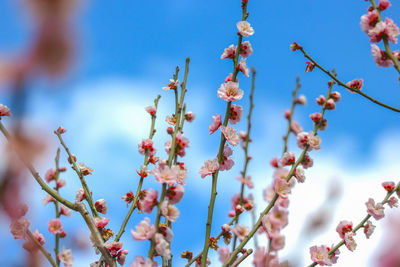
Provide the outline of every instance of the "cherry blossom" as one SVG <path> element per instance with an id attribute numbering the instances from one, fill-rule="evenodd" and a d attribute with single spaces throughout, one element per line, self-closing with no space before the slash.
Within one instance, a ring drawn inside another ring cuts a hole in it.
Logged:
<path id="1" fill-rule="evenodd" d="M 62 204 L 60 204 L 60 215 L 65 215 L 63 216 L 71 217 L 72 215 L 72 213 L 70 209 Z"/>
<path id="2" fill-rule="evenodd" d="M 96 210 L 100 213 L 105 214 L 107 213 L 108 207 L 106 203 L 105 199 L 100 199 L 95 202 L 95 206 Z"/>
<path id="3" fill-rule="evenodd" d="M 0 117 L 7 116 L 11 116 L 11 113 L 8 107 L 2 104 L 0 104 Z"/>
<path id="4" fill-rule="evenodd" d="M 55 200 L 51 195 L 47 194 L 45 198 L 42 200 L 42 204 L 45 205 L 46 205 L 51 202 L 54 202 Z"/>
<path id="5" fill-rule="evenodd" d="M 226 170 L 230 170 L 233 166 L 234 165 L 234 161 L 230 158 L 229 158 L 232 154 L 233 152 L 229 145 L 225 144 L 224 148 L 221 162 L 220 167 L 219 169 L 222 171 Z"/>
<path id="6" fill-rule="evenodd" d="M 174 204 L 179 203 L 181 200 L 184 194 L 184 187 L 179 184 L 177 184 L 177 185 L 169 187 L 166 193 L 166 198 L 167 198 L 169 203 Z"/>
<path id="7" fill-rule="evenodd" d="M 45 179 L 47 183 L 49 183 L 53 180 L 55 179 L 56 174 L 56 170 L 52 168 L 48 170 L 45 175 Z"/>
<path id="8" fill-rule="evenodd" d="M 371 51 L 373 59 L 377 66 L 384 67 L 390 67 L 394 65 L 393 61 L 389 58 L 385 52 L 386 51 L 381 50 L 377 45 L 373 44 L 371 46 Z"/>
<path id="9" fill-rule="evenodd" d="M 346 233 L 352 231 L 353 229 L 353 227 L 352 222 L 348 221 L 341 221 L 338 225 L 336 229 L 336 230 L 339 234 L 342 239 L 343 239 Z"/>
<path id="10" fill-rule="evenodd" d="M 285 237 L 283 235 L 275 233 L 276 234 L 271 235 L 270 238 L 271 242 L 270 249 L 273 251 L 277 251 L 283 248 L 285 244 Z"/>
<path id="11" fill-rule="evenodd" d="M 166 165 L 163 166 L 159 164 L 152 170 L 153 175 L 155 176 L 157 181 L 161 183 L 165 183 L 169 185 L 173 185 L 176 182 L 177 178 L 177 174 L 175 170 L 173 169 L 172 169 Z"/>
<path id="12" fill-rule="evenodd" d="M 287 198 L 287 196 L 290 192 L 291 194 L 290 184 L 283 179 L 275 179 L 274 182 L 274 187 L 275 193 L 277 193 L 280 197 L 285 198 Z"/>
<path id="13" fill-rule="evenodd" d="M 92 174 L 93 170 L 93 168 L 92 170 L 89 166 L 88 168 L 84 163 L 79 163 L 78 166 L 79 169 L 82 174 L 82 175 L 86 176 L 87 175 Z"/>
<path id="14" fill-rule="evenodd" d="M 175 222 L 177 218 L 178 218 L 180 213 L 176 206 L 169 204 L 168 201 L 163 201 L 160 208 L 162 214 L 166 219 L 170 221 Z"/>
<path id="15" fill-rule="evenodd" d="M 153 145 L 153 141 L 150 139 L 143 139 L 138 145 L 138 150 L 140 154 L 145 155 L 146 152 L 148 152 L 149 156 L 154 155 L 155 155 L 157 150 L 156 149 Z"/>
<path id="16" fill-rule="evenodd" d="M 95 219 L 94 217 L 94 222 L 97 228 L 103 228 L 107 225 L 110 220 L 109 218 L 100 218 L 96 217 Z"/>
<path id="17" fill-rule="evenodd" d="M 247 21 L 241 21 L 237 23 L 237 27 L 241 35 L 245 37 L 248 37 L 254 34 L 254 30 Z"/>
<path id="18" fill-rule="evenodd" d="M 171 252 L 169 243 L 165 240 L 163 235 L 159 233 L 156 233 L 155 236 L 155 249 L 158 254 L 164 257 L 169 260 L 170 258 L 171 260 Z"/>
<path id="19" fill-rule="evenodd" d="M 373 225 L 371 221 L 368 220 L 364 226 L 364 234 L 365 234 L 367 239 L 369 239 L 369 238 L 372 234 L 373 233 L 375 228 L 377 227 Z"/>
<path id="20" fill-rule="evenodd" d="M 147 217 L 146 217 L 135 227 L 136 231 L 131 230 L 131 233 L 134 240 L 146 240 L 151 239 L 155 232 L 155 228 L 154 225 L 150 225 L 150 219 Z"/>
<path id="21" fill-rule="evenodd" d="M 185 115 L 185 117 L 186 121 L 190 123 L 194 121 L 195 117 L 195 115 L 192 111 L 188 111 Z"/>
<path id="22" fill-rule="evenodd" d="M 10 226 L 10 231 L 14 238 L 15 239 L 24 239 L 26 236 L 26 232 L 28 229 L 30 225 L 30 224 L 29 220 L 25 219 L 20 219 L 13 221 Z"/>
<path id="23" fill-rule="evenodd" d="M 247 227 L 247 226 L 236 224 L 233 230 L 233 231 L 235 234 L 239 239 L 241 242 L 250 232 L 250 228 Z"/>
<path id="24" fill-rule="evenodd" d="M 218 250 L 219 257 L 219 261 L 222 263 L 225 263 L 228 259 L 230 255 L 230 249 L 227 247 L 220 247 Z"/>
<path id="25" fill-rule="evenodd" d="M 56 218 L 58 219 L 53 219 L 48 222 L 48 231 L 53 234 L 55 235 L 58 234 L 62 234 L 63 232 L 63 227 L 60 219 Z"/>
<path id="26" fill-rule="evenodd" d="M 86 195 L 85 191 L 83 190 L 85 189 L 79 188 L 76 193 L 75 201 L 78 202 L 84 201 L 82 200 L 85 199 Z"/>
<path id="27" fill-rule="evenodd" d="M 171 82 L 166 86 L 162 88 L 163 90 L 167 91 L 171 89 L 175 89 L 179 86 L 179 82 L 178 78 L 177 80 L 170 79 L 169 81 Z"/>
<path id="28" fill-rule="evenodd" d="M 295 163 L 295 156 L 294 152 L 285 152 L 282 157 L 281 161 L 279 162 L 283 165 L 281 166 L 287 166 L 291 165 Z"/>
<path id="29" fill-rule="evenodd" d="M 344 236 L 344 241 L 346 246 L 350 251 L 354 251 L 357 245 L 354 239 L 355 233 L 350 231 L 351 232 L 346 232 Z"/>
<path id="30" fill-rule="evenodd" d="M 318 150 L 320 149 L 321 139 L 319 136 L 314 135 L 314 134 L 311 130 L 308 134 L 308 143 L 312 149 Z"/>
<path id="31" fill-rule="evenodd" d="M 221 129 L 221 130 L 224 136 L 228 143 L 234 146 L 238 145 L 240 140 L 239 141 L 239 137 L 236 133 L 236 130 L 231 126 L 223 126 L 222 124 Z"/>
<path id="32" fill-rule="evenodd" d="M 395 188 L 395 183 L 393 182 L 383 182 L 382 185 L 386 191 L 390 192 L 394 190 Z"/>
<path id="33" fill-rule="evenodd" d="M 386 10 L 390 5 L 391 7 L 391 4 L 389 0 L 379 0 L 379 6 L 378 6 L 381 11 L 382 11 Z"/>
<path id="34" fill-rule="evenodd" d="M 383 205 L 379 203 L 377 204 L 375 204 L 375 201 L 371 198 L 369 198 L 368 202 L 365 203 L 367 207 L 367 210 L 368 214 L 369 214 L 377 220 L 381 219 L 385 216 L 384 213 L 384 209 Z"/>
<path id="35" fill-rule="evenodd" d="M 221 84 L 220 89 L 219 87 L 217 96 L 228 102 L 235 101 L 242 99 L 244 92 L 239 88 L 239 84 L 240 83 L 236 82 L 229 81 L 229 82 Z"/>
<path id="36" fill-rule="evenodd" d="M 368 12 L 368 14 L 362 16 L 361 19 L 360 25 L 363 31 L 368 34 L 369 31 L 375 26 L 378 21 L 379 17 L 377 9 L 372 11 Z"/>
<path id="37" fill-rule="evenodd" d="M 122 248 L 123 244 L 123 242 L 116 242 L 112 241 L 114 242 L 108 242 L 104 244 L 104 247 L 109 251 L 112 256 L 116 256 L 118 251 Z"/>
<path id="38" fill-rule="evenodd" d="M 156 114 L 156 110 L 157 111 L 155 106 L 148 106 L 145 108 L 146 112 L 147 112 L 152 116 L 154 116 Z"/>
<path id="39" fill-rule="evenodd" d="M 230 59 L 234 58 L 236 50 L 234 45 L 233 44 L 231 45 L 227 48 L 225 48 L 223 54 L 221 55 L 221 59 Z"/>
<path id="40" fill-rule="evenodd" d="M 117 255 L 117 261 L 121 266 L 124 265 L 126 259 L 127 253 L 128 255 L 128 250 L 124 249 L 123 249 L 119 251 Z"/>
<path id="41" fill-rule="evenodd" d="M 356 90 L 361 90 L 363 86 L 363 79 L 355 79 L 351 81 L 350 81 L 346 84 L 347 86 Z M 349 92 L 354 93 L 353 91 L 349 90 L 348 90 Z"/>
<path id="42" fill-rule="evenodd" d="M 249 41 L 246 41 L 241 44 L 240 54 L 241 56 L 246 58 L 252 54 L 253 52 L 252 46 L 251 45 Z"/>
<path id="43" fill-rule="evenodd" d="M 146 194 L 141 204 L 141 210 L 146 213 L 151 213 L 155 205 L 157 205 L 158 193 L 159 192 L 152 189 L 149 189 L 146 193 Z"/>
<path id="44" fill-rule="evenodd" d="M 218 115 L 211 116 L 213 117 L 213 121 L 212 123 L 209 127 L 209 133 L 210 135 L 214 133 L 221 125 L 222 123 L 221 118 L 221 114 L 216 114 Z"/>
<path id="45" fill-rule="evenodd" d="M 241 105 L 232 104 L 231 107 L 229 122 L 232 124 L 236 124 L 236 123 L 240 122 L 241 118 L 243 114 L 243 109 Z"/>
<path id="46" fill-rule="evenodd" d="M 329 249 L 327 246 L 323 245 L 318 247 L 316 246 L 314 246 L 310 248 L 311 260 L 323 266 L 325 265 L 330 266 L 331 266 L 333 262 L 332 261 L 328 253 L 329 253 Z"/>
<path id="47" fill-rule="evenodd" d="M 71 249 L 67 249 L 67 251 L 63 246 L 62 252 L 60 252 L 57 256 L 58 259 L 63 263 L 65 267 L 72 266 L 74 264 L 74 260 L 72 255 L 72 251 Z"/>
<path id="48" fill-rule="evenodd" d="M 387 202 L 390 208 L 398 207 L 398 199 L 396 197 L 392 196 L 393 197 L 389 198 Z"/>
<path id="49" fill-rule="evenodd" d="M 247 63 L 245 58 L 241 58 L 237 67 L 241 73 L 242 72 L 246 77 L 249 77 L 249 68 L 247 67 Z"/>
<path id="50" fill-rule="evenodd" d="M 304 182 L 306 177 L 305 176 L 304 169 L 301 167 L 297 167 L 295 170 L 294 175 L 295 173 L 295 178 L 296 178 L 298 182 L 302 183 Z"/>

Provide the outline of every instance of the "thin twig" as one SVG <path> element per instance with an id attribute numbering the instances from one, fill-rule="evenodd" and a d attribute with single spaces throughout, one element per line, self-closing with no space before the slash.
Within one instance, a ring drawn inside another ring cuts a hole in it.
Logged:
<path id="1" fill-rule="evenodd" d="M 241 262 L 245 260 L 247 257 L 253 253 L 253 249 L 248 249 L 245 253 L 234 262 L 233 263 L 231 266 L 234 267 L 238 266 Z"/>
<path id="2" fill-rule="evenodd" d="M 26 233 L 29 238 L 38 248 L 45 257 L 53 267 L 59 267 L 59 264 L 56 263 L 49 252 L 45 249 L 33 235 L 28 228 L 26 231 Z M 57 255 L 56 256 L 57 258 Z"/>

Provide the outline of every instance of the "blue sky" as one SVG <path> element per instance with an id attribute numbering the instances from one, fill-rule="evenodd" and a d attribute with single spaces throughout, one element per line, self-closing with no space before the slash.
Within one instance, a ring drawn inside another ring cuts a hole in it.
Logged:
<path id="1" fill-rule="evenodd" d="M 185 133 L 191 140 L 191 148 L 187 153 L 190 175 L 184 202 L 178 205 L 183 215 L 176 224 L 175 250 L 177 266 L 182 264 L 177 254 L 187 249 L 188 240 L 192 240 L 192 248 L 196 253 L 202 244 L 210 179 L 201 180 L 197 173 L 203 161 L 216 155 L 219 136 L 208 136 L 207 129 L 213 114 L 225 112 L 225 103 L 215 96 L 217 89 L 232 70 L 231 62 L 219 60 L 224 48 L 237 41 L 235 23 L 241 19 L 240 1 L 158 1 L 105 1 L 86 1 L 73 19 L 77 56 L 69 72 L 59 80 L 35 79 L 29 84 L 30 90 L 28 124 L 48 134 L 54 149 L 48 151 L 48 160 L 43 158 L 37 163 L 42 172 L 49 168 L 57 145 L 50 131 L 61 124 L 69 130 L 66 138 L 76 155 L 96 171 L 92 181 L 87 181 L 97 193 L 96 198 L 105 198 L 112 207 L 109 218 L 117 218 L 125 215 L 125 205 L 119 200 L 128 187 L 134 191 L 137 181 L 133 170 L 141 165 L 142 159 L 137 152 L 137 143 L 147 135 L 149 122 L 143 108 L 151 104 L 156 94 L 162 94 L 156 139 L 159 151 L 163 151 L 165 123 L 165 115 L 171 113 L 172 95 L 161 90 L 178 65 L 183 69 L 186 56 L 191 58 L 187 98 L 188 108 L 198 115 L 195 123 L 187 124 Z M 302 93 L 307 96 L 309 105 L 299 109 L 296 118 L 308 130 L 312 125 L 307 115 L 319 109 L 313 99 L 326 92 L 327 77 L 317 70 L 307 75 L 304 71 L 306 61 L 300 52 L 291 52 L 289 46 L 294 40 L 302 45 L 311 56 L 328 69 L 336 68 L 339 79 L 345 82 L 357 78 L 365 78 L 364 92 L 394 106 L 399 106 L 400 94 L 398 76 L 393 68 L 378 68 L 372 60 L 369 39 L 360 29 L 359 20 L 369 5 L 363 1 L 289 1 L 272 3 L 258 0 L 250 0 L 248 9 L 250 13 L 249 21 L 255 29 L 255 35 L 250 38 L 254 51 L 247 64 L 257 68 L 253 136 L 254 142 L 249 149 L 255 159 L 250 164 L 250 172 L 256 181 L 255 195 L 260 199 L 262 189 L 269 183 L 272 171 L 267 164 L 270 158 L 281 153 L 281 139 L 286 127 L 281 115 L 288 106 L 296 75 L 301 75 Z M 312 155 L 320 164 L 313 174 L 325 181 L 340 175 L 345 182 L 358 187 L 363 181 L 361 175 L 375 176 L 384 172 L 377 163 L 382 161 L 394 173 L 398 172 L 388 158 L 392 147 L 396 147 L 396 137 L 400 136 L 399 116 L 341 88 L 336 89 L 342 93 L 342 100 L 335 111 L 328 114 L 329 129 L 322 133 L 323 150 Z M 21 1 L 5 0 L 0 3 L 0 58 L 21 51 L 31 40 L 32 32 L 26 10 L 21 10 Z M 241 169 L 242 151 L 236 148 L 235 157 L 239 162 L 232 171 L 221 175 L 215 229 L 226 222 L 230 196 L 240 188 L 238 183 L 235 188 L 224 186 L 225 180 L 234 179 Z M 137 254 L 145 254 L 148 244 L 132 244 L 128 231 L 124 240 L 131 249 L 128 262 Z M 250 80 L 240 76 L 240 87 L 245 90 L 245 96 L 241 102 L 247 115 Z M 34 213 L 50 217 L 50 207 L 42 208 L 37 198 L 32 197 Z M 396 4 L 383 14 L 399 22 L 400 6 Z M 369 186 L 375 188 L 392 173 L 385 173 L 385 177 L 364 185 L 365 192 Z M 68 186 L 75 188 L 79 185 L 70 171 L 66 177 Z M 40 215 L 32 215 L 42 231 L 46 231 L 45 222 Z M 6 105 L 9 100 L 9 93 L 6 88 L 0 94 L 0 100 Z M 94 256 L 77 255 L 82 267 Z M 119 228 L 120 219 L 110 222 L 113 229 Z M 42 194 L 37 186 L 31 183 L 36 196 Z M 133 229 L 140 219 L 133 219 L 128 228 Z M 364 194 L 356 205 L 362 205 L 368 195 Z M 73 219 L 75 225 L 81 222 L 76 214 Z M 2 232 L 7 233 L 7 222 L 2 225 Z M 246 128 L 244 119 L 238 128 Z M 352 210 L 347 206 L 342 204 L 341 209 Z M 72 190 L 65 195 L 74 196 Z M 354 206 L 363 211 L 363 206 Z M 148 186 L 157 184 L 149 181 Z"/>

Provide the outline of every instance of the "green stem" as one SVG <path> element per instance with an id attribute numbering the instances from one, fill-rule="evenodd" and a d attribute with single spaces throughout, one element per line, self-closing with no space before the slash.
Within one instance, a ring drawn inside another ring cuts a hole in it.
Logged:
<path id="1" fill-rule="evenodd" d="M 59 168 L 60 149 L 61 148 L 58 148 L 56 153 L 55 162 L 56 171 L 55 178 L 56 185 L 55 189 L 58 194 L 59 192 L 57 185 L 57 182 L 59 178 L 60 169 Z M 57 256 L 59 253 L 59 246 L 60 236 L 61 235 L 57 234 L 55 236 L 55 246 L 54 250 L 55 254 L 56 262 L 59 267 L 60 264 L 60 260 Z M 60 212 L 59 205 L 58 201 L 54 201 L 56 218 L 60 218 Z"/>
<path id="2" fill-rule="evenodd" d="M 33 235 L 30 231 L 31 230 L 27 230 L 26 232 L 29 239 L 35 244 L 45 257 L 48 261 L 53 267 L 59 267 L 59 264 L 56 263 L 49 252 L 43 247 Z"/>

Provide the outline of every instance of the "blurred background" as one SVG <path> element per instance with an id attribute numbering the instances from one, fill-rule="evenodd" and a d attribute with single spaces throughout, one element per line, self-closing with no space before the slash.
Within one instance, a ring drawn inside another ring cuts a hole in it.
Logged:
<path id="1" fill-rule="evenodd" d="M 220 59 L 223 49 L 237 42 L 236 24 L 241 18 L 240 1 L 155 1 L 3 0 L 0 4 L 0 103 L 9 106 L 14 116 L 2 120 L 17 139 L 42 176 L 50 168 L 54 168 L 54 157 L 59 144 L 52 133 L 60 124 L 69 131 L 63 136 L 72 152 L 95 172 L 86 179 L 95 199 L 105 198 L 109 207 L 110 228 L 117 232 L 128 209 L 120 197 L 130 190 L 135 191 L 138 181 L 136 171 L 144 161 L 137 151 L 137 144 L 148 135 L 150 119 L 144 108 L 152 104 L 155 97 L 161 93 L 155 139 L 159 157 L 165 157 L 164 144 L 167 139 L 165 117 L 173 112 L 173 94 L 162 90 L 178 65 L 183 69 L 186 56 L 191 58 L 186 107 L 196 114 L 195 122 L 185 125 L 184 133 L 191 141 L 184 160 L 189 170 L 184 199 L 178 205 L 181 215 L 173 226 L 174 235 L 173 244 L 174 266 L 183 266 L 185 261 L 178 256 L 187 249 L 197 254 L 203 246 L 211 179 L 201 179 L 198 172 L 204 161 L 216 155 L 220 137 L 207 134 L 211 116 L 225 111 L 225 102 L 216 96 L 217 89 L 232 70 L 232 63 Z M 250 39 L 254 52 L 246 64 L 257 69 L 254 116 L 249 152 L 253 157 L 248 170 L 255 184 L 252 193 L 256 202 L 257 214 L 264 209 L 263 190 L 271 182 L 273 170 L 269 164 L 270 159 L 281 154 L 286 123 L 282 113 L 289 108 L 296 75 L 300 75 L 302 87 L 299 92 L 308 98 L 307 106 L 296 109 L 295 118 L 307 132 L 313 128 L 308 114 L 319 111 L 314 98 L 326 93 L 328 77 L 316 69 L 310 73 L 304 73 L 306 61 L 300 52 L 290 52 L 289 45 L 295 41 L 302 45 L 309 54 L 328 70 L 334 68 L 343 82 L 364 77 L 364 92 L 388 104 L 400 107 L 400 91 L 398 74 L 394 69 L 377 67 L 371 56 L 369 38 L 360 30 L 360 18 L 368 9 L 368 2 L 339 0 L 333 2 L 317 0 L 273 2 L 249 0 L 249 20 L 256 32 Z M 399 180 L 400 116 L 341 88 L 336 88 L 343 96 L 336 110 L 327 113 L 328 129 L 321 133 L 322 150 L 311 153 L 315 167 L 306 170 L 307 183 L 297 185 L 290 196 L 289 225 L 283 232 L 286 236 L 286 247 L 279 254 L 280 259 L 289 261 L 292 266 L 310 265 L 309 246 L 338 243 L 339 237 L 335 230 L 339 220 L 351 220 L 356 225 L 366 214 L 365 202 L 371 197 L 380 200 L 386 195 L 380 183 Z M 38 229 L 46 238 L 46 248 L 52 251 L 54 237 L 47 230 L 47 222 L 55 216 L 52 205 L 43 206 L 41 201 L 46 195 L 9 150 L 3 135 L 0 139 L 0 266 L 48 266 L 41 256 L 34 259 L 23 249 L 21 240 L 14 240 L 9 231 L 10 218 L 18 201 L 28 203 L 32 231 Z M 356 236 L 358 247 L 354 253 L 342 247 L 337 266 L 398 266 L 400 233 L 400 216 L 399 211 L 386 209 L 386 218 L 376 223 L 376 231 L 368 241 L 362 233 Z M 221 225 L 229 221 L 230 197 L 241 189 L 236 178 L 243 167 L 243 152 L 238 146 L 234 151 L 235 166 L 229 171 L 220 174 L 212 235 L 218 234 Z M 76 266 L 86 266 L 98 259 L 88 241 L 88 233 L 78 213 L 69 218 L 61 218 L 68 236 L 60 242 L 67 248 L 72 248 Z M 134 242 L 129 231 L 146 216 L 135 212 L 123 237 L 124 248 L 129 250 L 127 265 L 138 255 L 146 255 L 150 242 Z M 81 184 L 70 168 L 62 177 L 67 184 L 60 193 L 72 201 Z M 246 93 L 240 102 L 247 116 L 250 79 L 240 76 L 240 86 Z M 399 23 L 400 5 L 394 2 L 384 14 Z M 144 188 L 160 188 L 152 176 L 145 180 Z M 209 251 L 213 267 L 219 265 L 217 252 Z M 247 122 L 245 116 L 235 128 L 245 131 Z M 298 151 L 292 135 L 288 150 Z M 69 166 L 62 150 L 60 166 Z M 241 221 L 251 225 L 250 215 L 246 215 Z M 394 265 L 383 265 L 383 260 L 389 258 Z M 250 257 L 243 265 L 252 266 Z M 260 237 L 258 241 L 266 246 L 266 240 Z"/>

